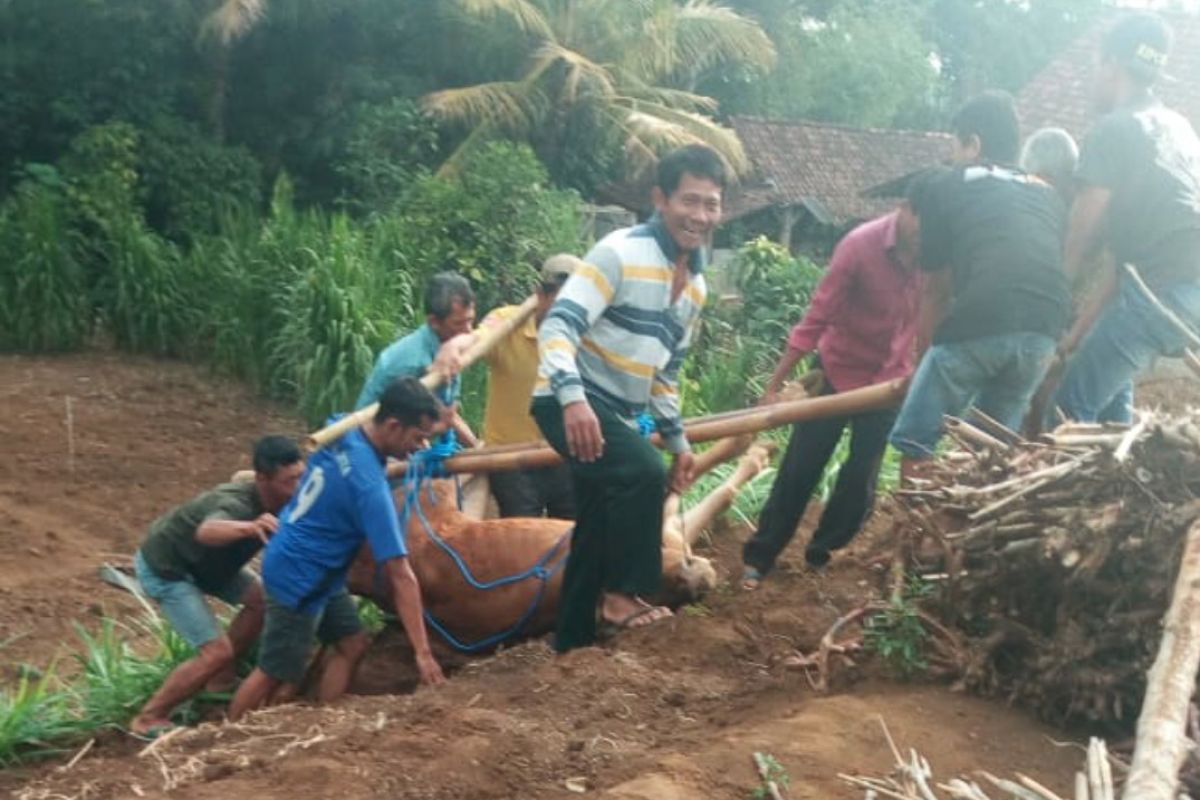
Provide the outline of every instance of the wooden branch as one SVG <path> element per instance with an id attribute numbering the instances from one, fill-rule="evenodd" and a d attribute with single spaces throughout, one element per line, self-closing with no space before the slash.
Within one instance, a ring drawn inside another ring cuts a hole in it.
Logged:
<path id="1" fill-rule="evenodd" d="M 1200 665 L 1200 520 L 1196 520 L 1188 531 L 1170 606 L 1165 617 L 1162 637 L 1156 658 L 1147 676 L 1147 690 L 1137 727 L 1137 741 L 1129 775 L 1122 796 L 1123 800 L 1174 800 L 1179 772 L 1187 751 L 1186 726 L 1190 702 L 1195 691 L 1197 670 Z"/>
<path id="2" fill-rule="evenodd" d="M 1134 265 L 1130 264 L 1123 265 L 1127 273 L 1144 296 L 1160 313 L 1190 344 L 1192 348 L 1200 349 L 1200 336 L 1171 310 L 1161 302 L 1142 278 Z"/>
<path id="3" fill-rule="evenodd" d="M 947 415 L 944 419 L 944 426 L 949 433 L 965 443 L 1002 453 L 1006 452 L 1011 448 L 1008 444 L 959 418 Z"/>
<path id="4" fill-rule="evenodd" d="M 475 342 L 463 353 L 461 369 L 466 369 L 484 356 L 526 322 L 536 310 L 537 296 L 532 294 L 518 308 L 517 312 L 496 326 L 478 331 Z M 310 434 L 305 443 L 309 451 L 314 451 L 335 441 L 354 428 L 364 424 L 373 418 L 378 409 L 378 403 L 373 403 L 367 407 L 346 415 L 331 425 Z M 426 388 L 433 390 L 448 380 L 451 376 L 430 370 L 419 380 Z"/>
<path id="5" fill-rule="evenodd" d="M 901 379 L 836 394 L 784 402 L 693 419 L 683 424 L 690 443 L 700 443 L 762 431 L 802 421 L 845 415 L 852 415 L 894 407 L 903 399 L 907 384 Z M 514 445 L 503 448 L 482 448 L 466 451 L 445 461 L 444 466 L 449 473 L 488 472 L 543 467 L 561 463 L 562 458 L 543 441 L 525 445 Z M 398 461 L 389 463 L 388 476 L 402 476 L 407 468 L 407 462 Z M 649 441 L 662 447 L 661 437 L 656 434 Z"/>

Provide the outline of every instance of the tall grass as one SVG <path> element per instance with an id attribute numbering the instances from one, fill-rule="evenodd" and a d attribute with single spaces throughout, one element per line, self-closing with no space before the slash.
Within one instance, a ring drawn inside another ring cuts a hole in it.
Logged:
<path id="1" fill-rule="evenodd" d="M 77 634 L 84 645 L 84 651 L 75 656 L 82 670 L 77 689 L 81 719 L 94 728 L 124 726 L 159 687 L 174 668 L 194 655 L 195 651 L 161 618 L 147 614 L 139 621 L 128 624 L 105 618 L 95 635 L 76 625 Z M 140 655 L 132 643 L 135 639 L 149 642 L 149 653 Z"/>
<path id="2" fill-rule="evenodd" d="M 9 767 L 25 761 L 60 754 L 68 744 L 81 734 L 84 728 L 77 711 L 74 693 L 58 684 L 54 669 L 50 668 L 39 679 L 23 674 L 14 689 L 0 689 L 0 767 Z"/>
<path id="3" fill-rule="evenodd" d="M 68 224 L 60 198 L 52 189 L 35 184 L 26 184 L 0 208 L 0 316 L 0 350 L 47 352 L 71 350 L 82 344 L 90 328 L 91 320 L 85 272 L 76 255 L 73 232 Z"/>

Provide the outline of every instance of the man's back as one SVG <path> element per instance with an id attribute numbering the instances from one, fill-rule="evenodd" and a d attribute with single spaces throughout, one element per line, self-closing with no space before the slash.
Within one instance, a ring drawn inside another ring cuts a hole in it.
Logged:
<path id="1" fill-rule="evenodd" d="M 1108 241 L 1119 263 L 1134 263 L 1152 284 L 1200 279 L 1200 140 L 1187 119 L 1153 99 L 1108 114 L 1090 132 L 1082 150 L 1078 176 L 1082 183 L 1109 189 L 1112 193 L 1108 215 Z"/>
<path id="2" fill-rule="evenodd" d="M 921 267 L 931 270 L 949 269 L 953 274 L 954 301 L 936 333 L 935 341 L 945 342 L 1012 333 L 1038 333 L 1057 338 L 1065 326 L 1070 306 L 1069 292 L 1061 262 L 1066 210 L 1059 196 L 1048 184 L 1016 170 L 995 166 L 971 166 L 944 173 L 931 181 L 921 212 Z"/>
<path id="3" fill-rule="evenodd" d="M 196 540 L 196 532 L 202 523 L 211 519 L 246 521 L 254 519 L 264 512 L 254 482 L 236 482 L 222 485 L 200 495 L 165 514 L 153 522 L 140 549 L 147 562 L 156 573 L 165 578 L 179 580 L 191 577 L 203 590 L 223 586 L 259 551 L 261 544 L 257 537 L 245 538 L 221 547 L 207 546 Z"/>
<path id="4" fill-rule="evenodd" d="M 358 428 L 333 444 L 312 455 L 301 488 L 280 515 L 280 529 L 268 545 L 263 562 L 263 578 L 270 595 L 283 604 L 302 611 L 320 608 L 329 596 L 344 586 L 346 571 L 365 539 L 370 542 L 377 562 L 407 555 L 386 476 L 385 462 Z"/>

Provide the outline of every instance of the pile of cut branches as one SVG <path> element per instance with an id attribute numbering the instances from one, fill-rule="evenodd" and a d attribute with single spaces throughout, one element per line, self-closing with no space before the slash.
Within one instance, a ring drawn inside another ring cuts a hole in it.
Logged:
<path id="1" fill-rule="evenodd" d="M 1149 668 L 1155 658 L 1189 526 L 1200 517 L 1200 413 L 1180 416 L 1146 415 L 1133 427 L 1065 426 L 1036 442 L 1026 441 L 984 419 L 972 425 L 951 419 L 949 430 L 965 447 L 932 464 L 926 480 L 898 494 L 898 513 L 909 518 L 905 557 L 911 569 L 945 586 L 934 612 L 961 643 L 957 673 L 965 688 L 1028 705 L 1048 720 L 1114 724 L 1114 730 L 1129 731 L 1142 705 Z"/>

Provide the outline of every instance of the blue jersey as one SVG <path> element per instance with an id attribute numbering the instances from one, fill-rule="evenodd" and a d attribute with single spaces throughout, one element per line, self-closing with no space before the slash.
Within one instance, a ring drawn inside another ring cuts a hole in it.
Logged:
<path id="1" fill-rule="evenodd" d="M 274 600 L 298 611 L 320 613 L 329 597 L 344 588 L 347 573 L 364 541 L 369 541 L 377 563 L 408 554 L 386 474 L 386 460 L 375 449 L 358 427 L 336 442 L 311 455 L 300 489 L 280 514 L 280 527 L 266 548 L 261 571 L 265 587 Z"/>

